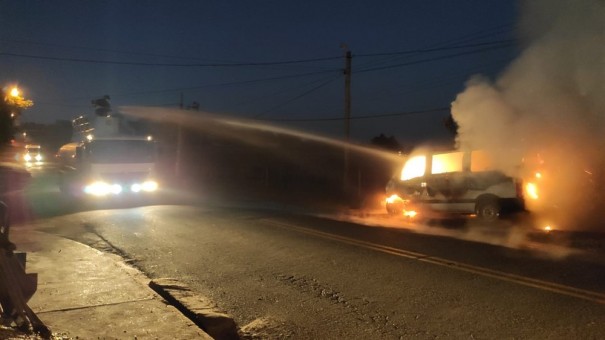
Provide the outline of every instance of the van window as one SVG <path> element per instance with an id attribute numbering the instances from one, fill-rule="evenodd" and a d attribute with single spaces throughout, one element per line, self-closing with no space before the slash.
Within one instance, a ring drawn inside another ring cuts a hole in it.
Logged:
<path id="1" fill-rule="evenodd" d="M 416 156 L 412 157 L 406 161 L 402 170 L 401 176 L 401 180 L 408 180 L 414 178 L 423 176 L 425 172 L 426 168 L 426 156 L 422 155 L 423 156 Z"/>
<path id="2" fill-rule="evenodd" d="M 437 174 L 453 172 L 461 172 L 463 169 L 463 160 L 464 152 L 453 152 L 455 153 L 436 154 L 432 156 L 431 174 Z"/>
<path id="3" fill-rule="evenodd" d="M 494 166 L 492 158 L 486 152 L 481 150 L 471 151 L 471 161 L 470 168 L 471 172 L 475 172 L 488 171 L 494 170 Z"/>

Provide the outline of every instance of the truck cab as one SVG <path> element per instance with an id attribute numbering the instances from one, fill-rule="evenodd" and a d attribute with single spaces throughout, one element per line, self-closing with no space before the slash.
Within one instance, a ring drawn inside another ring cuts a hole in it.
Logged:
<path id="1" fill-rule="evenodd" d="M 57 160 L 60 166 L 60 188 L 63 193 L 72 197 L 89 197 L 106 198 L 129 195 L 133 196 L 149 195 L 158 190 L 157 163 L 157 149 L 155 141 L 149 136 L 137 136 L 121 133 L 119 119 L 115 117 L 97 117 L 90 123 L 81 116 L 73 122 L 78 124 L 73 136 L 76 141 L 62 146 L 57 154 Z"/>
<path id="2" fill-rule="evenodd" d="M 61 191 L 76 196 L 83 195 L 101 197 L 116 195 L 152 193 L 158 189 L 155 166 L 157 157 L 155 143 L 147 138 L 137 137 L 107 137 L 65 146 L 62 158 L 61 171 L 62 176 L 61 185 Z"/>

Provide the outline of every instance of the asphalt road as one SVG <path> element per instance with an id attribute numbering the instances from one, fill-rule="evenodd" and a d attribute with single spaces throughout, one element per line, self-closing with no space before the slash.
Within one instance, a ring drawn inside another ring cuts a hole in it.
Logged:
<path id="1" fill-rule="evenodd" d="M 99 236 L 112 245 L 112 250 L 124 256 L 152 278 L 167 277 L 177 278 L 215 302 L 220 309 L 232 315 L 241 328 L 264 338 L 434 338 L 604 338 L 605 296 L 602 292 L 605 281 L 603 266 L 571 254 L 563 257 L 528 248 L 515 249 L 392 228 L 370 227 L 312 217 L 238 208 L 220 208 L 209 206 L 173 206 L 165 205 L 125 209 L 101 210 L 65 215 L 39 221 L 38 228 L 87 243 Z"/>
<path id="2" fill-rule="evenodd" d="M 551 235 L 536 235 L 510 224 L 486 226 L 481 224 L 434 226 L 416 225 L 378 215 L 355 216 L 348 213 L 318 217 L 207 200 L 191 205 L 160 205 L 124 208 L 105 206 L 101 210 L 80 211 L 84 208 L 59 199 L 54 178 L 41 176 L 28 191 L 38 229 L 73 239 L 103 250 L 118 253 L 151 278 L 169 277 L 181 280 L 195 291 L 211 299 L 219 309 L 233 316 L 249 338 L 341 339 L 418 338 L 605 338 L 605 269 L 602 252 L 587 252 Z"/>

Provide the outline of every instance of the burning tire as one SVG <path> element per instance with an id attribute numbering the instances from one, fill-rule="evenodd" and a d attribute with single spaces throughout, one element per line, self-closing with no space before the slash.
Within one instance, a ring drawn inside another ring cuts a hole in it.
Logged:
<path id="1" fill-rule="evenodd" d="M 501 207 L 497 198 L 485 198 L 480 200 L 479 200 L 476 206 L 476 213 L 479 218 L 485 221 L 494 221 L 499 219 L 501 211 Z"/>

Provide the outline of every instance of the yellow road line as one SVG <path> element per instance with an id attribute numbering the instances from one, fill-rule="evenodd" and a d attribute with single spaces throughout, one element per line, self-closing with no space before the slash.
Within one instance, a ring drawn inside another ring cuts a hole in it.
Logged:
<path id="1" fill-rule="evenodd" d="M 605 294 L 573 287 L 526 277 L 518 275 L 472 265 L 437 257 L 378 244 L 311 229 L 287 223 L 266 219 L 262 220 L 271 225 L 285 229 L 291 230 L 310 235 L 344 243 L 380 252 L 446 267 L 462 271 L 506 281 L 560 294 L 574 297 L 602 304 L 605 304 Z"/>

